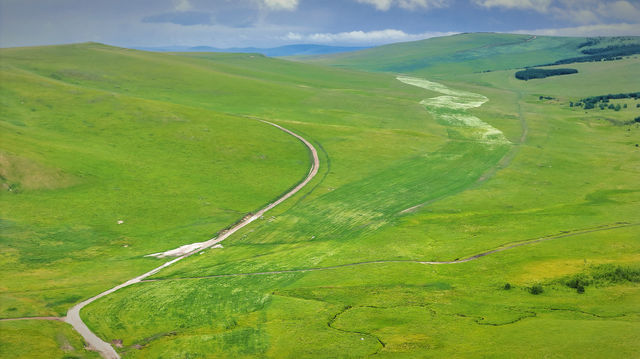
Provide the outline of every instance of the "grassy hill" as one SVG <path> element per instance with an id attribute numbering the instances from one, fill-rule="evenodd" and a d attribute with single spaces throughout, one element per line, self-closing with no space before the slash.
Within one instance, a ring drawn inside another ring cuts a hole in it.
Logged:
<path id="1" fill-rule="evenodd" d="M 246 116 L 289 121 L 288 127 L 304 134 L 308 129 L 297 124 L 308 122 L 322 123 L 335 144 L 324 144 L 339 156 L 343 147 L 353 151 L 335 166 L 349 168 L 347 179 L 362 177 L 377 166 L 408 155 L 404 143 L 416 143 L 428 148 L 444 140 L 431 129 L 438 125 L 418 123 L 422 115 L 419 108 L 393 124 L 389 114 L 400 113 L 412 91 L 386 76 L 360 74 L 274 60 L 261 56 L 232 54 L 183 56 L 142 52 L 91 43 L 74 45 L 1 50 L 2 133 L 0 167 L 2 179 L 2 269 L 5 273 L 0 308 L 4 318 L 64 314 L 71 305 L 157 266 L 160 261 L 142 256 L 210 238 L 216 233 L 280 195 L 304 176 L 310 163 L 304 146 L 292 137 Z M 372 147 L 370 138 L 395 149 L 374 159 L 365 157 Z M 11 327 L 18 322 L 5 322 L 1 325 Z M 351 139 L 347 144 L 336 133 Z"/>
<path id="2" fill-rule="evenodd" d="M 1 50 L 2 136 L 2 267 L 2 317 L 62 315 L 69 306 L 164 262 L 142 256 L 205 239 L 288 189 L 308 171 L 308 156 L 300 142 L 253 118 L 272 120 L 308 138 L 321 151 L 321 172 L 304 191 L 222 243 L 225 248 L 207 250 L 156 274 L 153 280 L 125 288 L 86 307 L 82 313 L 89 326 L 106 341 L 123 340 L 123 357 L 366 357 L 538 357 L 543 356 L 632 357 L 637 350 L 640 245 L 639 126 L 629 121 L 640 114 L 632 99 L 614 100 L 629 105 L 619 111 L 569 107 L 569 103 L 589 96 L 637 91 L 638 59 L 574 64 L 579 74 L 528 81 L 517 81 L 512 70 L 473 73 L 480 60 L 442 62 L 426 69 L 440 81 L 398 80 L 395 75 L 359 72 L 244 54 L 148 53 L 92 44 Z M 92 355 L 63 345 L 65 340 L 77 349 L 79 340 L 60 323 L 1 322 L 0 354 L 12 353 L 26 345 L 52 357 Z M 525 36 L 488 35 L 478 43 L 460 34 L 459 46 L 467 51 L 503 51 L 503 46 L 488 46 L 507 39 L 529 46 Z M 463 263 L 433 265 L 420 261 L 452 261 L 531 240 L 536 242 Z M 563 39 L 558 40 L 557 56 L 572 56 Z M 453 55 L 442 45 L 442 58 Z"/>
<path id="3" fill-rule="evenodd" d="M 640 37 L 599 38 L 557 37 L 492 33 L 466 33 L 457 35 L 433 38 L 419 41 L 391 44 L 354 52 L 315 57 L 304 60 L 311 62 L 347 68 L 400 73 L 408 73 L 433 76 L 438 75 L 446 76 L 450 74 L 502 70 L 549 64 L 564 59 L 584 57 L 591 53 L 597 53 L 596 49 L 603 49 L 609 47 L 626 47 L 640 45 Z M 640 52 L 639 48 L 635 53 Z"/>

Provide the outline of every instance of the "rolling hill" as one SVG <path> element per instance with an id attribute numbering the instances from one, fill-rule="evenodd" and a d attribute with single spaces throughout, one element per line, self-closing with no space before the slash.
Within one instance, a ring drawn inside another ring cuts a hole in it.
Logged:
<path id="1" fill-rule="evenodd" d="M 126 358 L 193 357 L 353 358 L 478 357 L 631 357 L 638 352 L 640 277 L 640 185 L 640 126 L 632 120 L 640 115 L 635 98 L 610 99 L 620 110 L 571 106 L 582 99 L 600 95 L 637 92 L 640 60 L 631 55 L 619 60 L 574 63 L 577 74 L 525 81 L 514 78 L 515 68 L 585 55 L 581 49 L 626 46 L 635 39 L 605 39 L 586 45 L 587 39 L 487 34 L 464 34 L 313 59 L 312 64 L 274 59 L 256 54 L 210 53 L 152 53 L 91 43 L 0 50 L 0 169 L 2 174 L 0 265 L 4 275 L 0 297 L 2 319 L 42 316 L 62 317 L 71 306 L 171 260 L 144 256 L 208 239 L 286 192 L 309 172 L 309 153 L 298 140 L 257 120 L 268 120 L 300 134 L 318 149 L 321 171 L 301 192 L 225 240 L 220 248 L 210 248 L 166 268 L 147 279 L 92 302 L 80 312 L 88 327 Z M 0 356 L 94 357 L 67 324 L 57 321 L 1 320 Z"/>
<path id="2" fill-rule="evenodd" d="M 461 73 L 491 71 L 511 69 L 550 64 L 563 60 L 572 59 L 569 63 L 588 58 L 600 53 L 615 57 L 623 53 L 627 55 L 640 53 L 640 37 L 595 38 L 559 37 L 492 33 L 466 33 L 457 35 L 434 38 L 418 41 L 386 45 L 354 52 L 315 57 L 306 61 L 340 67 L 373 71 L 419 74 L 433 76 L 446 76 L 448 72 Z"/>

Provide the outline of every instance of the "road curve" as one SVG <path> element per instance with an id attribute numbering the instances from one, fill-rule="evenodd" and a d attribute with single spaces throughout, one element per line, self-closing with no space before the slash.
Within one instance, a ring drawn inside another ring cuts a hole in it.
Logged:
<path id="1" fill-rule="evenodd" d="M 195 253 L 218 244 L 231 235 L 262 216 L 263 214 L 294 195 L 299 191 L 315 177 L 318 172 L 319 166 L 319 160 L 317 152 L 314 146 L 304 138 L 293 132 L 279 125 L 263 120 L 258 120 L 275 127 L 295 137 L 303 143 L 309 150 L 312 156 L 313 161 L 309 172 L 304 180 L 291 190 L 274 202 L 269 204 L 254 214 L 245 218 L 226 231 L 215 237 L 203 243 L 199 247 L 156 268 L 97 295 L 77 304 L 68 310 L 67 315 L 64 321 L 71 325 L 84 339 L 90 349 L 99 352 L 104 359 L 119 359 L 120 357 L 111 345 L 100 338 L 90 330 L 80 317 L 80 312 L 82 308 L 98 299 L 108 295 L 118 290 L 131 285 L 137 283 L 167 267 Z"/>

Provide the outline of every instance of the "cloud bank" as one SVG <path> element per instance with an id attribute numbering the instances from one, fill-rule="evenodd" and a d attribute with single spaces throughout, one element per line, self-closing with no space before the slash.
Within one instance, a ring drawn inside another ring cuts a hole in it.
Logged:
<path id="1" fill-rule="evenodd" d="M 450 0 L 355 0 L 359 3 L 373 5 L 377 10 L 383 11 L 387 11 L 393 7 L 398 7 L 406 10 L 410 10 L 436 8 L 448 7 L 450 4 Z"/>
<path id="2" fill-rule="evenodd" d="M 334 33 L 324 33 L 302 34 L 290 32 L 282 39 L 294 42 L 307 42 L 327 44 L 350 44 L 375 45 L 395 42 L 414 41 L 433 37 L 451 35 L 456 32 L 428 32 L 417 34 L 410 34 L 400 30 L 394 29 L 385 29 L 387 30 L 369 31 L 357 31 Z"/>
<path id="3" fill-rule="evenodd" d="M 585 37 L 608 36 L 640 36 L 640 27 L 638 24 L 621 23 L 617 24 L 605 24 L 585 25 L 573 27 L 527 30 L 516 30 L 511 33 L 542 35 L 551 36 L 570 36 Z"/>

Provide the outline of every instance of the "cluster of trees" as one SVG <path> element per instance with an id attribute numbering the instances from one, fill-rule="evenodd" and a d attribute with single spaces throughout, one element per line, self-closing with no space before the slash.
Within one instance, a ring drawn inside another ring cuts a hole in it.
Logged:
<path id="1" fill-rule="evenodd" d="M 640 98 L 640 92 L 634 92 L 632 93 L 611 94 L 596 96 L 594 96 L 581 99 L 580 101 L 576 103 L 570 102 L 570 107 L 579 106 L 577 107 L 584 106 L 584 109 L 592 109 L 598 106 L 602 110 L 606 108 L 611 109 L 618 111 L 622 108 L 628 108 L 626 103 L 621 108 L 620 104 L 614 105 L 609 103 L 609 100 L 615 99 L 619 99 L 632 98 L 636 100 Z M 635 105 L 640 108 L 640 103 Z"/>
<path id="2" fill-rule="evenodd" d="M 550 64 L 542 65 L 540 66 L 555 65 L 560 65 L 565 64 L 585 62 L 606 61 L 619 60 L 626 56 L 637 54 L 640 54 L 640 44 L 629 44 L 625 45 L 610 45 L 606 47 L 596 48 L 590 48 L 581 50 L 581 52 L 584 56 L 562 59 Z M 591 38 L 577 47 L 579 48 L 588 47 L 597 45 L 602 41 L 597 38 Z M 620 40 L 624 40 L 628 38 L 620 38 Z"/>
<path id="3" fill-rule="evenodd" d="M 618 56 L 624 56 L 629 55 L 636 54 L 640 52 L 640 44 L 632 44 L 630 45 L 613 45 L 602 48 L 594 48 L 582 50 L 581 53 L 588 55 Z"/>
<path id="4" fill-rule="evenodd" d="M 522 80 L 536 79 L 562 75 L 573 74 L 578 73 L 578 70 L 569 68 L 550 69 L 527 68 L 527 69 L 516 72 L 515 75 L 516 78 Z"/>
<path id="5" fill-rule="evenodd" d="M 609 37 L 605 37 L 599 36 L 601 37 L 588 37 L 586 42 L 582 43 L 578 45 L 578 49 L 597 45 L 603 42 L 610 42 L 614 41 L 620 43 L 627 41 L 636 41 L 636 38 L 632 36 L 621 36 Z"/>

